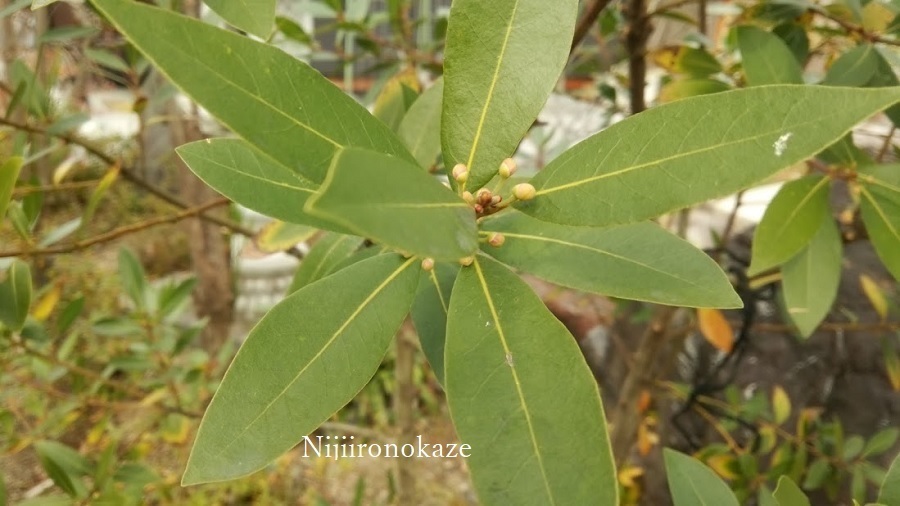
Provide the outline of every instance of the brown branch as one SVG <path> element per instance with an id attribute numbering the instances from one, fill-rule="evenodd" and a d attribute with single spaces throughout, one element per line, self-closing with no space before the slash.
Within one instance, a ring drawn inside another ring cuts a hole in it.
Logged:
<path id="1" fill-rule="evenodd" d="M 668 340 L 668 330 L 678 308 L 666 306 L 660 306 L 656 309 L 654 317 L 641 338 L 634 356 L 634 365 L 630 370 L 618 394 L 618 398 L 611 417 L 612 427 L 610 436 L 613 454 L 617 468 L 626 461 L 636 438 L 640 417 L 638 407 L 641 391 L 654 385 L 662 368 L 657 361 Z"/>
<path id="2" fill-rule="evenodd" d="M 820 8 L 811 8 L 810 11 L 829 20 L 834 22 L 851 34 L 855 34 L 868 41 L 874 43 L 880 43 L 895 46 L 900 46 L 900 40 L 885 38 L 877 34 L 868 31 L 863 27 L 842 19 Z"/>
<path id="3" fill-rule="evenodd" d="M 43 128 L 23 123 L 19 123 L 5 118 L 0 118 L 0 124 L 22 131 L 57 138 L 67 143 L 80 146 L 109 165 L 114 165 L 118 163 L 116 159 L 106 153 L 99 147 L 90 142 L 70 134 L 60 133 L 52 133 Z M 120 173 L 124 179 L 162 200 L 181 209 L 189 209 L 190 205 L 163 189 L 145 180 L 135 173 L 133 168 L 127 167 L 122 167 Z M 250 237 L 255 235 L 254 231 L 228 220 L 213 215 L 201 214 L 201 218 L 227 228 L 233 232 Z"/>
<path id="4" fill-rule="evenodd" d="M 108 242 L 144 230 L 161 225 L 175 223 L 182 220 L 200 215 L 209 210 L 229 203 L 229 199 L 221 198 L 195 207 L 186 209 L 176 214 L 156 218 L 121 227 L 93 237 L 71 243 L 46 248 L 29 250 L 20 250 L 0 252 L 0 258 L 11 257 L 33 257 L 69 253 L 85 249 L 98 244 Z"/>
<path id="5" fill-rule="evenodd" d="M 629 57 L 629 87 L 631 103 L 631 114 L 637 114 L 646 109 L 646 105 L 644 96 L 646 83 L 646 62 L 645 58 L 647 41 L 652 30 L 652 26 L 647 15 L 647 5 L 646 0 L 629 0 L 625 14 L 628 21 L 628 25 L 625 36 L 625 44 Z"/>
<path id="6" fill-rule="evenodd" d="M 601 13 L 613 0 L 593 0 L 584 10 L 582 16 L 578 21 L 575 30 L 570 52 L 570 56 L 584 39 L 590 30 L 596 23 Z"/>

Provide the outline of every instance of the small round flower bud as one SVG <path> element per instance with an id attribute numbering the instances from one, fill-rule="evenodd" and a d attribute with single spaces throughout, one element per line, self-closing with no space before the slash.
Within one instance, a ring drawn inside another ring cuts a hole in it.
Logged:
<path id="1" fill-rule="evenodd" d="M 484 189 L 480 189 L 475 196 L 478 203 L 483 206 L 488 206 L 491 202 L 493 196 L 490 190 Z"/>
<path id="2" fill-rule="evenodd" d="M 462 198 L 470 205 L 475 203 L 475 198 L 472 194 L 472 193 L 468 191 L 464 191 L 462 194 Z"/>
<path id="3" fill-rule="evenodd" d="M 470 257 L 465 257 L 460 259 L 459 261 L 460 265 L 461 265 L 465 267 L 469 266 L 473 263 L 475 259 L 474 256 L 468 256 Z"/>
<path id="4" fill-rule="evenodd" d="M 508 178 L 512 176 L 516 172 L 517 168 L 515 161 L 511 158 L 506 158 L 501 164 L 499 171 L 499 175 L 503 178 Z"/>
<path id="5" fill-rule="evenodd" d="M 484 210 L 483 206 L 482 206 L 479 204 L 474 204 L 473 207 L 477 214 L 481 214 Z"/>
<path id="6" fill-rule="evenodd" d="M 494 206 L 498 205 L 502 200 L 502 197 L 499 195 L 494 195 L 491 200 L 491 205 Z"/>
<path id="7" fill-rule="evenodd" d="M 459 183 L 466 183 L 468 176 L 468 170 L 465 165 L 460 163 L 455 166 L 452 170 L 451 174 L 455 181 Z"/>
<path id="8" fill-rule="evenodd" d="M 516 185 L 513 189 L 513 195 L 519 200 L 525 201 L 533 199 L 536 195 L 536 190 L 533 185 L 526 183 L 522 183 Z"/>
<path id="9" fill-rule="evenodd" d="M 489 237 L 488 242 L 491 246 L 498 247 L 502 246 L 505 242 L 505 237 L 503 234 L 494 232 Z"/>
<path id="10" fill-rule="evenodd" d="M 435 261 L 431 258 L 425 258 L 424 260 L 423 258 L 421 265 L 423 270 L 426 271 L 431 271 L 433 270 L 435 265 Z"/>

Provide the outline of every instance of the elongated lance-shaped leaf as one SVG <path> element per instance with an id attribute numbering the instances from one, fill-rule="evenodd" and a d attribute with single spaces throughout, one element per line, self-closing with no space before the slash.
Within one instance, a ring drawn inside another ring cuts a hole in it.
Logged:
<path id="1" fill-rule="evenodd" d="M 474 253 L 477 248 L 477 239 L 474 210 L 458 196 L 416 165 L 394 157 L 360 149 L 342 150 L 335 158 L 327 178 L 316 195 L 307 202 L 306 209 L 310 214 L 335 223 L 361 236 L 371 238 L 379 242 L 402 251 L 436 259 L 455 261 Z"/>
<path id="2" fill-rule="evenodd" d="M 6 271 L 6 279 L 0 282 L 0 322 L 8 328 L 14 331 L 20 331 L 25 324 L 32 298 L 32 282 L 30 269 L 28 264 L 16 258 Z"/>
<path id="3" fill-rule="evenodd" d="M 900 504 L 900 455 L 898 455 L 891 464 L 885 477 L 881 485 L 878 497 L 878 502 L 885 505 Z"/>
<path id="4" fill-rule="evenodd" d="M 443 78 L 440 78 L 414 102 L 400 123 L 398 134 L 420 165 L 426 168 L 431 167 L 434 163 L 441 150 L 441 120 L 443 89 L 444 89 Z"/>
<path id="5" fill-rule="evenodd" d="M 233 26 L 264 39 L 268 39 L 274 27 L 276 0 L 203 0 L 207 5 L 227 22 Z"/>
<path id="6" fill-rule="evenodd" d="M 496 173 L 502 160 L 512 155 L 537 116 L 558 80 L 568 58 L 578 7 L 578 0 L 493 0 L 454 0 L 450 11 L 444 72 L 445 81 L 442 122 L 442 144 L 445 163 L 449 168 L 458 163 L 466 164 L 470 171 L 467 187 L 474 190 L 488 182 Z"/>
<path id="7" fill-rule="evenodd" d="M 358 249 L 365 240 L 359 237 L 332 233 L 328 233 L 317 241 L 303 259 L 300 266 L 296 272 L 287 293 L 292 293 L 336 271 L 336 267 Z"/>
<path id="8" fill-rule="evenodd" d="M 502 233 L 506 240 L 501 247 L 483 246 L 485 252 L 502 262 L 557 284 L 611 296 L 679 306 L 736 308 L 741 306 L 741 301 L 723 272 L 711 258 L 685 241 L 667 232 L 654 223 L 643 223 L 607 228 L 575 227 L 543 222 L 514 211 L 485 220 L 482 225 L 483 234 Z"/>
<path id="9" fill-rule="evenodd" d="M 603 410 L 596 383 L 573 337 L 518 276 L 494 260 L 479 255 L 472 266 L 462 269 L 453 288 L 450 305 L 445 353 L 445 388 L 453 421 L 461 441 L 472 447 L 468 463 L 476 489 L 482 502 L 487 505 L 538 504 L 614 506 L 618 504 L 616 471 L 611 454 Z"/>
<path id="10" fill-rule="evenodd" d="M 871 241 L 879 257 L 885 266 L 895 279 L 900 280 L 900 183 L 895 179 L 900 179 L 900 175 L 891 174 L 890 169 L 898 170 L 900 166 L 895 165 L 879 167 L 877 171 L 868 170 L 864 173 L 860 171 L 859 178 L 862 183 L 861 188 L 861 199 L 860 206 L 862 219 L 865 224 Z"/>
<path id="11" fill-rule="evenodd" d="M 0 164 L 0 223 L 5 218 L 6 210 L 10 200 L 20 171 L 23 164 L 23 157 L 11 157 L 2 164 Z"/>
<path id="12" fill-rule="evenodd" d="M 839 231 L 835 222 L 830 216 L 826 216 L 808 245 L 798 254 L 786 262 L 782 268 L 782 283 L 786 312 L 803 337 L 809 337 L 828 314 L 837 295 L 840 280 L 842 255 L 842 244 Z"/>
<path id="13" fill-rule="evenodd" d="M 550 163 L 531 182 L 537 189 L 536 198 L 516 204 L 519 209 L 541 220 L 573 225 L 600 226 L 641 221 L 710 199 L 725 196 L 755 183 L 820 151 L 840 138 L 858 122 L 900 100 L 900 88 L 862 89 L 788 85 L 761 86 L 686 99 L 654 108 L 631 117 L 582 142 Z"/>
<path id="14" fill-rule="evenodd" d="M 422 350 L 433 370 L 438 381 L 443 385 L 444 379 L 444 352 L 446 337 L 447 320 L 450 298 L 455 280 L 459 271 L 459 265 L 444 263 L 438 263 L 430 272 L 424 273 L 420 279 L 419 288 L 411 309 L 411 315 L 420 343 Z"/>
<path id="15" fill-rule="evenodd" d="M 314 194 L 318 186 L 289 168 L 264 154 L 242 139 L 221 138 L 204 140 L 180 146 L 176 151 L 188 167 L 205 183 L 223 195 L 250 209 L 283 221 L 311 225 L 319 228 L 343 230 L 339 226 L 305 213 L 303 207 L 308 198 Z"/>
<path id="16" fill-rule="evenodd" d="M 743 68 L 747 78 L 748 85 L 755 86 L 770 84 L 803 84 L 802 70 L 793 54 L 781 38 L 765 30 L 753 26 L 745 25 L 736 28 L 738 46 L 740 50 Z"/>
<path id="17" fill-rule="evenodd" d="M 823 220 L 830 215 L 828 197 L 830 186 L 829 179 L 819 175 L 811 175 L 785 184 L 768 206 L 753 239 L 752 258 L 748 274 L 753 275 L 782 264 L 800 252 L 809 242 L 819 229 Z"/>
<path id="18" fill-rule="evenodd" d="M 421 268 L 414 259 L 404 260 L 396 255 L 388 254 L 366 260 L 299 290 L 274 307 L 251 332 L 232 363 L 203 418 L 183 479 L 185 485 L 232 479 L 254 472 L 294 446 L 358 393 L 375 373 L 411 305 Z"/>
<path id="19" fill-rule="evenodd" d="M 236 133 L 271 157 L 315 183 L 321 182 L 336 151 L 346 146 L 363 147 L 413 160 L 400 140 L 384 125 L 315 70 L 277 48 L 168 11 L 129 0 L 92 0 L 93 4 L 156 66 L 179 87 Z"/>
<path id="20" fill-rule="evenodd" d="M 737 498 L 724 482 L 716 475 L 714 471 L 697 460 L 691 457 L 667 448 L 663 450 L 667 479 L 675 506 L 739 506 Z"/>

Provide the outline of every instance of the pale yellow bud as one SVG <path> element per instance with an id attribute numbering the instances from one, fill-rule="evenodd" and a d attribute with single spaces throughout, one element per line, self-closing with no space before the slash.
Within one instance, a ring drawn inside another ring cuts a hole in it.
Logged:
<path id="1" fill-rule="evenodd" d="M 498 247 L 502 246 L 505 242 L 505 237 L 503 234 L 494 232 L 489 237 L 488 242 L 491 246 Z"/>
<path id="2" fill-rule="evenodd" d="M 430 258 L 425 258 L 424 260 L 423 258 L 421 265 L 423 270 L 427 271 L 431 271 L 434 269 L 435 263 L 434 259 Z"/>
<path id="3" fill-rule="evenodd" d="M 462 194 L 462 198 L 470 205 L 475 203 L 475 198 L 472 193 L 468 191 L 464 191 Z"/>
<path id="4" fill-rule="evenodd" d="M 468 168 L 462 163 L 458 164 L 452 169 L 451 174 L 455 181 L 459 183 L 466 183 L 468 176 Z"/>
<path id="5" fill-rule="evenodd" d="M 506 158 L 501 164 L 499 171 L 499 175 L 503 178 L 508 178 L 512 176 L 516 172 L 517 168 L 516 162 L 511 158 Z"/>
<path id="6" fill-rule="evenodd" d="M 465 257 L 459 260 L 460 265 L 464 266 L 465 267 L 472 265 L 473 262 L 474 264 L 475 257 L 473 256 L 468 256 L 470 257 Z"/>
<path id="7" fill-rule="evenodd" d="M 519 200 L 525 201 L 533 199 L 536 195 L 536 190 L 533 185 L 526 183 L 521 183 L 514 186 L 513 191 L 513 195 Z"/>

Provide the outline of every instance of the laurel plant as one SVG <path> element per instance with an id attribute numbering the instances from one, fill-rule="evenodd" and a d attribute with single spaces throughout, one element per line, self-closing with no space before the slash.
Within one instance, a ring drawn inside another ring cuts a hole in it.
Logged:
<path id="1" fill-rule="evenodd" d="M 863 89 L 790 85 L 763 86 L 682 100 L 640 113 L 576 145 L 527 181 L 518 181 L 511 157 L 559 79 L 567 60 L 578 8 L 578 0 L 456 0 L 451 7 L 442 81 L 425 92 L 396 133 L 309 66 L 262 42 L 132 0 L 92 0 L 93 5 L 173 82 L 230 128 L 235 136 L 183 145 L 177 152 L 201 179 L 238 203 L 278 219 L 369 240 L 373 246 L 348 255 L 328 276 L 301 285 L 266 315 L 244 342 L 203 418 L 184 477 L 184 485 L 238 478 L 258 470 L 298 443 L 355 396 L 375 373 L 401 324 L 412 310 L 424 351 L 441 380 L 459 439 L 472 448 L 468 464 L 481 500 L 487 504 L 617 504 L 618 487 L 599 390 L 573 338 L 516 273 L 527 272 L 560 285 L 611 296 L 686 307 L 735 308 L 742 303 L 723 272 L 708 256 L 650 221 L 656 216 L 744 189 L 819 152 L 846 134 L 855 124 L 900 101 L 900 88 Z M 449 189 L 426 170 L 440 159 L 448 169 Z M 430 135 L 428 118 L 439 118 L 440 135 Z"/>

